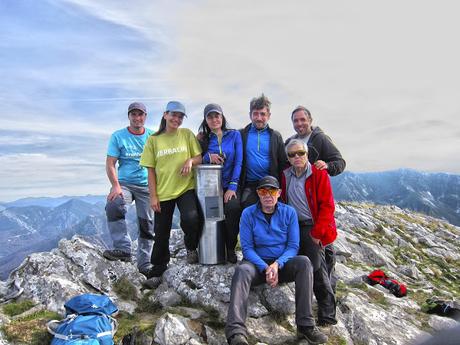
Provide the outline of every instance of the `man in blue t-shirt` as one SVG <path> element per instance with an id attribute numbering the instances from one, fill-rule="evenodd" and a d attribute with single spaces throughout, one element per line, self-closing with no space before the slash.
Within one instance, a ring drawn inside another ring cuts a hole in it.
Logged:
<path id="1" fill-rule="evenodd" d="M 129 126 L 114 132 L 110 139 L 107 152 L 106 165 L 107 176 L 112 186 L 107 198 L 106 211 L 107 218 L 114 249 L 104 251 L 103 256 L 109 260 L 131 261 L 131 240 L 127 228 L 125 217 L 128 205 L 135 201 L 139 229 L 138 240 L 137 267 L 141 273 L 146 273 L 151 267 L 150 261 L 153 244 L 153 213 L 150 207 L 147 177 L 147 170 L 139 165 L 140 157 L 147 139 L 154 131 L 144 127 L 147 115 L 145 104 L 134 102 L 128 108 Z M 118 161 L 118 170 L 116 167 Z"/>
<path id="2" fill-rule="evenodd" d="M 271 115 L 270 111 L 271 101 L 263 94 L 259 97 L 253 98 L 250 103 L 250 115 L 251 123 L 244 128 L 240 130 L 243 146 L 243 159 L 241 176 L 239 180 L 241 193 L 241 204 L 243 209 L 257 202 L 256 186 L 258 181 L 264 176 L 269 175 L 276 177 L 280 181 L 281 175 L 283 170 L 288 164 L 283 140 L 279 132 L 270 128 L 268 124 Z"/>

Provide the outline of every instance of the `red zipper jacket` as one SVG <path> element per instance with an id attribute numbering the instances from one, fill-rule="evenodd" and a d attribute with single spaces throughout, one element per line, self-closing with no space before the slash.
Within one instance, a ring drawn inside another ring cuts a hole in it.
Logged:
<path id="1" fill-rule="evenodd" d="M 305 195 L 312 215 L 313 223 L 313 227 L 310 234 L 315 238 L 320 240 L 323 246 L 331 243 L 336 239 L 337 235 L 336 225 L 334 217 L 335 207 L 331 185 L 327 170 L 319 170 L 313 165 L 311 165 L 312 173 L 305 181 Z M 281 179 L 281 184 L 282 192 L 281 197 L 284 202 L 287 203 L 287 189 L 290 179 L 289 173 L 289 168 L 284 170 Z"/>

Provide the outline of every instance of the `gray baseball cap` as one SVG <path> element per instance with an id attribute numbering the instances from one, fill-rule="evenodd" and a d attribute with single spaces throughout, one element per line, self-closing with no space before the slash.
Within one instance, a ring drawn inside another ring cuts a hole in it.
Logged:
<path id="1" fill-rule="evenodd" d="M 133 110 L 139 110 L 147 114 L 146 107 L 143 103 L 139 102 L 134 102 L 130 104 L 128 108 L 128 113 L 132 111 Z"/>
<path id="2" fill-rule="evenodd" d="M 165 111 L 168 112 L 179 112 L 184 114 L 184 116 L 186 116 L 186 112 L 185 107 L 181 102 L 177 101 L 169 101 L 167 105 Z"/>
<path id="3" fill-rule="evenodd" d="M 211 104 L 206 105 L 206 106 L 204 109 L 204 117 L 206 118 L 209 113 L 214 112 L 215 112 L 222 115 L 223 113 L 223 111 L 220 105 L 211 103 Z"/>

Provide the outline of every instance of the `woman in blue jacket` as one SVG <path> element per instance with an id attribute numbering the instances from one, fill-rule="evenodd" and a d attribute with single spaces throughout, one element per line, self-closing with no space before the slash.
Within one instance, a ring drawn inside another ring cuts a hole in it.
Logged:
<path id="1" fill-rule="evenodd" d="M 236 130 L 231 130 L 227 128 L 227 122 L 221 107 L 217 104 L 208 104 L 204 110 L 204 118 L 199 128 L 198 139 L 202 147 L 202 160 L 203 164 L 219 164 L 223 165 L 222 172 L 222 183 L 224 191 L 225 235 L 227 254 L 227 261 L 231 263 L 237 263 L 237 258 L 235 252 L 235 248 L 239 231 L 239 222 L 241 214 L 241 207 L 237 192 L 242 163 L 242 142 L 240 133 Z"/>

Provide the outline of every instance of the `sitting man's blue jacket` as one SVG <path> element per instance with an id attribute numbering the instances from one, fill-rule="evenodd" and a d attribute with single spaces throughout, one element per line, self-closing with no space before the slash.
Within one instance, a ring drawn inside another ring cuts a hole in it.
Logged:
<path id="1" fill-rule="evenodd" d="M 242 212 L 240 223 L 240 240 L 244 259 L 253 263 L 262 273 L 268 266 L 267 262 L 273 262 L 277 260 L 280 270 L 288 260 L 297 255 L 299 247 L 299 229 L 297 216 L 294 208 L 285 204 L 277 202 L 276 209 L 271 218 L 270 225 L 267 221 L 262 211 L 260 201 L 258 203 L 248 207 Z"/>

